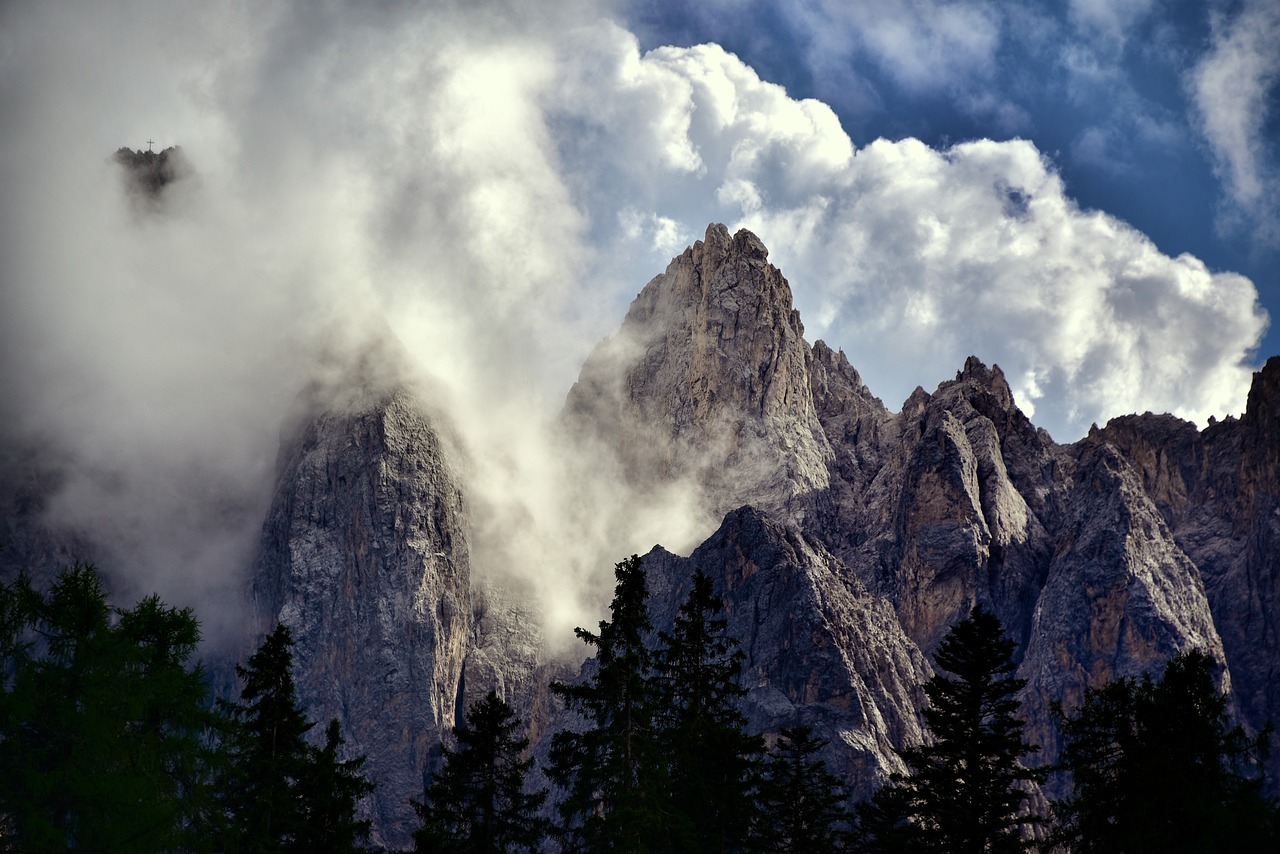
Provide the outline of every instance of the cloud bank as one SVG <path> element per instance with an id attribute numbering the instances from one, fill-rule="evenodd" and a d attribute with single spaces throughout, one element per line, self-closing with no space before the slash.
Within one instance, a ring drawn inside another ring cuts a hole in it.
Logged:
<path id="1" fill-rule="evenodd" d="M 1004 366 L 1022 406 L 1061 440 L 1076 439 L 1094 422 L 1131 410 L 1171 411 L 1196 420 L 1240 411 L 1249 380 L 1248 359 L 1268 322 L 1251 281 L 1237 275 L 1211 272 L 1193 256 L 1167 257 L 1139 232 L 1103 212 L 1082 210 L 1072 201 L 1051 163 L 1026 140 L 974 140 L 939 152 L 914 140 L 878 141 L 857 152 L 829 107 L 814 101 L 797 101 L 716 46 L 656 49 L 641 57 L 630 34 L 606 27 L 586 33 L 596 50 L 590 87 L 572 81 L 562 103 L 609 150 L 622 152 L 597 166 L 588 207 L 606 211 L 609 199 L 626 199 L 678 233 L 691 233 L 704 218 L 745 225 L 759 233 L 792 283 L 808 332 L 846 350 L 875 392 L 891 402 L 903 400 L 918 383 L 930 388 L 971 353 Z M 601 52 L 601 37 L 613 43 Z"/>
<path id="2" fill-rule="evenodd" d="M 133 571 L 136 585 L 185 604 L 234 599 L 270 492 L 280 418 L 306 379 L 348 359 L 389 324 L 421 371 L 432 376 L 477 465 L 478 574 L 516 573 L 563 606 L 555 629 L 590 622 L 613 560 L 656 543 L 687 548 L 712 525 L 681 494 L 636 510 L 608 477 L 567 479 L 553 459 L 549 428 L 586 352 L 618 326 L 630 298 L 712 220 L 755 229 L 789 279 L 810 334 L 845 350 L 873 390 L 894 406 L 918 384 L 931 388 L 974 354 L 1004 367 L 1021 405 L 1062 441 L 1111 415 L 1152 408 L 1199 418 L 1242 410 L 1249 379 L 1247 360 L 1266 323 L 1251 282 L 1184 256 L 1170 259 L 1124 222 L 1074 205 L 1051 163 L 1029 142 L 980 140 L 937 151 L 911 139 L 856 148 L 828 105 L 790 96 L 715 44 L 640 52 L 635 37 L 585 4 L 508 4 L 266 4 L 252 8 L 185 5 L 7 6 L 0 16 L 0 119 L 8 138 L 0 163 L 5 202 L 0 263 L 6 433 L 59 450 L 73 475 L 51 508 L 58 520 L 90 531 Z M 182 145 L 196 172 L 153 214 L 130 209 L 108 154 L 151 137 Z M 966 73 L 981 74 L 992 25 L 979 6 L 958 6 L 918 38 L 966 43 Z M 877 35 L 888 52 L 897 26 L 890 15 Z M 589 534 L 576 524 L 597 513 Z"/>

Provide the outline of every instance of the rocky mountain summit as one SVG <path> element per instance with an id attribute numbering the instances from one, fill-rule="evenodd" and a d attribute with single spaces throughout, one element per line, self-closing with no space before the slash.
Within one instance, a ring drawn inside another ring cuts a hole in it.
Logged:
<path id="1" fill-rule="evenodd" d="M 1073 445 L 1057 445 L 1019 410 L 1001 370 L 973 358 L 931 393 L 918 388 L 896 413 L 871 394 L 846 356 L 821 342 L 808 344 L 787 283 L 756 236 L 715 225 L 639 293 L 619 331 L 588 358 L 563 410 L 562 425 L 580 446 L 605 449 L 638 491 L 687 480 L 724 523 L 686 558 L 657 547 L 645 557 L 655 627 L 668 626 L 698 568 L 712 576 L 746 656 L 746 715 L 761 733 L 804 722 L 829 740 L 828 761 L 857 795 L 867 795 L 900 765 L 892 748 L 921 739 L 920 686 L 932 672 L 929 655 L 954 622 L 980 602 L 997 614 L 1016 643 L 1029 733 L 1049 762 L 1059 749 L 1050 704 L 1076 705 L 1087 688 L 1159 667 L 1177 651 L 1201 647 L 1218 659 L 1243 721 L 1255 729 L 1277 717 L 1276 554 L 1280 522 L 1280 358 L 1257 375 L 1246 416 L 1200 430 L 1168 415 L 1121 417 Z M 343 408 L 314 411 L 292 434 L 253 578 L 260 615 L 289 623 L 295 631 L 300 695 L 318 718 L 337 716 L 380 787 L 373 809 L 380 840 L 404 843 L 432 750 L 470 703 L 492 687 L 530 720 L 535 741 L 567 723 L 545 692 L 549 677 L 534 603 L 500 590 L 472 589 L 465 470 L 435 416 L 410 387 L 364 390 Z"/>
<path id="2" fill-rule="evenodd" d="M 745 656 L 745 714 L 758 732 L 805 723 L 829 740 L 827 762 L 857 796 L 866 796 L 900 765 L 893 748 L 922 738 L 920 685 L 932 675 L 931 655 L 950 627 L 979 602 L 996 614 L 1015 643 L 1029 735 L 1050 762 L 1059 750 L 1050 704 L 1073 708 L 1088 687 L 1158 668 L 1176 652 L 1198 647 L 1216 658 L 1240 720 L 1255 731 L 1280 714 L 1280 357 L 1256 374 L 1245 414 L 1203 429 L 1168 415 L 1121 416 L 1072 445 L 1058 445 L 1019 410 L 1000 367 L 972 358 L 931 393 L 918 387 L 895 413 L 872 394 L 842 352 L 806 339 L 788 284 L 756 236 L 714 224 L 639 293 L 617 333 L 589 355 L 561 413 L 568 446 L 608 454 L 636 494 L 658 495 L 671 484 L 686 483 L 722 524 L 686 558 L 656 546 L 645 558 L 655 628 L 668 628 L 698 568 L 711 576 Z M 370 757 L 364 771 L 379 787 L 367 805 L 379 842 L 404 847 L 415 819 L 408 800 L 420 797 L 439 745 L 470 702 L 495 689 L 529 722 L 535 743 L 569 722 L 545 688 L 552 675 L 570 679 L 579 662 L 548 661 L 537 604 L 520 591 L 480 585 L 473 576 L 467 454 L 427 386 L 381 369 L 354 371 L 336 386 L 304 392 L 282 434 L 278 477 L 247 591 L 258 634 L 279 620 L 293 629 L 298 692 L 314 720 L 339 719 L 352 751 Z M 5 484 L 7 561 L 53 562 L 74 547 L 40 526 L 39 506 L 52 481 L 31 476 Z"/>
<path id="3" fill-rule="evenodd" d="M 166 190 L 176 182 L 191 175 L 193 171 L 190 163 L 179 146 L 172 146 L 159 152 L 151 150 L 144 151 L 121 147 L 110 159 L 121 167 L 126 191 L 136 207 L 145 210 L 154 210 L 158 207 Z"/>
<path id="4" fill-rule="evenodd" d="M 708 502 L 722 511 L 748 503 L 786 534 L 821 547 L 833 579 L 892 609 L 900 630 L 893 641 L 901 661 L 929 654 L 954 622 L 980 602 L 996 613 L 1017 643 L 1028 727 L 1050 761 L 1058 749 L 1048 707 L 1057 700 L 1072 708 L 1086 690 L 1111 678 L 1152 670 L 1180 650 L 1201 647 L 1223 663 L 1222 684 L 1234 686 L 1247 722 L 1257 728 L 1277 713 L 1266 663 L 1276 662 L 1274 640 L 1244 644 L 1245 637 L 1263 638 L 1274 607 L 1273 517 L 1276 499 L 1276 407 L 1280 360 L 1272 360 L 1256 380 L 1245 419 L 1211 426 L 1203 434 L 1164 415 L 1122 419 L 1070 446 L 1057 445 L 1019 411 L 1001 370 L 973 358 L 931 394 L 918 388 L 895 414 L 870 393 L 846 358 L 820 341 L 808 346 L 786 282 L 755 235 L 715 225 L 638 296 L 618 335 L 593 352 L 566 404 L 566 423 L 612 445 L 629 475 L 641 481 L 694 474 Z M 764 681 L 814 712 L 852 694 L 891 721 L 884 730 L 901 735 L 915 731 L 914 712 L 885 699 L 910 694 L 906 684 L 876 696 L 855 678 L 791 688 L 775 674 Z M 723 567 L 698 555 L 689 559 L 732 587 Z M 890 752 L 879 755 L 881 773 L 894 767 Z M 840 766 L 848 779 L 860 777 L 853 761 Z M 838 743 L 852 743 L 843 730 L 826 733 Z M 918 674 L 900 667 L 897 675 L 914 684 Z M 846 618 L 843 629 L 866 641 Z"/>

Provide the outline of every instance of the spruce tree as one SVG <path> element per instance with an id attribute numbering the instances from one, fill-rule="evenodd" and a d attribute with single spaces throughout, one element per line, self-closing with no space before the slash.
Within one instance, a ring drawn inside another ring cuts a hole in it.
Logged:
<path id="1" fill-rule="evenodd" d="M 312 725 L 298 702 L 291 672 L 293 640 L 288 626 L 279 623 L 244 666 L 236 665 L 236 672 L 242 683 L 240 704 L 223 703 L 233 725 L 230 741 L 232 767 L 226 791 L 231 827 L 227 847 L 232 852 L 287 852 L 304 829 L 302 813 L 294 793 L 308 766 L 308 745 L 305 738 Z"/>
<path id="2" fill-rule="evenodd" d="M 669 848 L 668 825 L 660 810 L 666 786 L 662 758 L 653 727 L 654 691 L 651 676 L 651 653 L 644 641 L 651 628 L 647 610 L 647 591 L 642 561 L 635 555 L 615 566 L 616 588 L 610 608 L 611 621 L 600 621 L 598 634 L 577 627 L 574 634 L 595 650 L 594 668 L 586 681 L 579 683 L 553 683 L 550 688 L 583 720 L 583 729 L 560 731 L 553 736 L 548 776 L 561 789 L 559 834 L 564 851 L 660 851 Z"/>
<path id="3" fill-rule="evenodd" d="M 1016 852 L 1034 847 L 1024 829 L 1042 820 L 1028 813 L 1029 784 L 1043 780 L 1044 772 L 1023 766 L 1022 759 L 1039 749 L 1024 740 L 1017 695 L 1026 682 L 1013 676 L 1013 642 L 1006 637 L 997 618 L 979 605 L 946 636 L 934 657 L 939 672 L 923 687 L 930 704 L 922 712 L 932 738 L 927 743 L 898 751 L 910 773 L 899 777 L 864 810 L 861 831 L 870 847 L 955 852 Z"/>
<path id="4" fill-rule="evenodd" d="M 229 718 L 230 765 L 223 788 L 229 823 L 225 848 L 231 852 L 314 852 L 317 834 L 323 835 L 323 850 L 358 851 L 368 831 L 368 823 L 354 820 L 355 802 L 370 789 L 357 772 L 362 759 L 340 762 L 336 757 L 342 739 L 335 720 L 330 726 L 325 748 L 314 749 L 305 738 L 314 725 L 299 704 L 291 672 L 293 640 L 289 628 L 279 623 L 246 665 L 235 668 L 243 684 L 239 704 L 222 703 Z"/>
<path id="5" fill-rule="evenodd" d="M 331 719 L 326 729 L 325 744 L 321 747 L 308 747 L 309 767 L 299 782 L 296 793 L 303 810 L 302 828 L 295 847 L 299 850 L 322 851 L 332 854 L 357 854 L 373 850 L 363 844 L 371 833 L 371 820 L 356 818 L 356 806 L 361 799 L 372 793 L 374 786 L 359 773 L 366 759 L 362 756 L 345 759 L 338 758 L 344 743 L 338 720 Z"/>
<path id="6" fill-rule="evenodd" d="M 1073 794 L 1053 805 L 1059 822 L 1052 839 L 1069 850 L 1083 852 L 1226 852 L 1280 850 L 1276 805 L 1262 794 L 1262 762 L 1270 732 L 1253 741 L 1227 718 L 1225 697 L 1213 685 L 1214 660 L 1195 649 L 1172 658 L 1159 680 L 1122 678 L 1087 693 L 1083 705 L 1069 718 L 1056 708 L 1065 742 L 1058 767 L 1071 775 Z"/>
<path id="7" fill-rule="evenodd" d="M 457 750 L 443 749 L 443 766 L 427 790 L 424 804 L 415 804 L 423 825 L 414 835 L 417 853 L 434 852 L 441 854 L 503 854 L 520 851 L 536 852 L 550 829 L 550 823 L 538 814 L 547 797 L 547 791 L 526 792 L 524 779 L 534 760 L 524 756 L 529 746 L 528 739 L 517 735 L 522 724 L 508 705 L 492 691 L 468 710 L 465 724 L 454 728 Z"/>
<path id="8" fill-rule="evenodd" d="M 209 692 L 201 667 L 189 663 L 199 641 L 199 626 L 190 609 L 172 609 L 152 595 L 128 611 L 110 608 L 99 573 L 91 565 L 78 564 L 63 571 L 46 596 L 33 589 L 27 577 L 0 587 L 0 816 L 5 817 L 0 850 L 207 850 L 211 843 L 206 828 L 213 807 L 212 771 L 216 759 L 210 736 Z"/>
<path id="9" fill-rule="evenodd" d="M 671 633 L 660 632 L 654 680 L 657 700 L 655 725 L 668 757 L 666 775 L 670 783 L 666 813 L 675 849 L 703 852 L 734 850 L 744 839 L 754 811 L 754 794 L 759 756 L 763 751 L 762 739 L 746 734 L 746 721 L 736 705 L 747 692 L 738 684 L 744 656 L 727 632 L 723 601 L 713 593 L 711 578 L 697 571 L 689 597 L 677 613 Z"/>
<path id="10" fill-rule="evenodd" d="M 751 850 L 771 854 L 821 854 L 845 849 L 850 815 L 845 805 L 847 795 L 839 779 L 829 771 L 819 754 L 825 744 L 807 725 L 782 729 L 778 741 L 767 759 L 758 797 L 758 812 L 751 825 Z"/>

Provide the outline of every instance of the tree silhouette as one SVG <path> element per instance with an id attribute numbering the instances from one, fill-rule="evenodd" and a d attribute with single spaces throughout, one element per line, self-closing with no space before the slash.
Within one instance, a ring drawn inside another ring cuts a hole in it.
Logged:
<path id="1" fill-rule="evenodd" d="M 298 835 L 296 849 L 329 852 L 333 854 L 354 854 L 372 850 L 363 844 L 371 832 L 371 820 L 356 818 L 356 804 L 376 788 L 359 773 L 366 757 L 360 756 L 344 760 L 338 757 L 344 742 L 338 720 L 331 719 L 326 729 L 326 739 L 323 747 L 308 747 L 309 767 L 298 784 L 297 793 L 303 812 L 302 829 Z"/>
<path id="2" fill-rule="evenodd" d="M 762 738 L 746 734 L 746 721 L 736 704 L 747 693 L 739 684 L 743 655 L 727 632 L 723 601 L 713 593 L 711 579 L 699 570 L 694 576 L 690 595 L 677 613 L 671 633 L 660 632 L 656 660 L 654 686 L 657 699 L 655 724 L 668 758 L 669 802 L 664 811 L 674 837 L 672 844 L 682 850 L 708 852 L 734 849 L 745 837 L 754 811 L 754 791 L 759 755 L 764 752 Z"/>
<path id="3" fill-rule="evenodd" d="M 1160 680 L 1121 678 L 1087 693 L 1083 705 L 1069 718 L 1056 708 L 1065 742 L 1058 767 L 1070 774 L 1075 791 L 1054 805 L 1059 824 L 1051 840 L 1074 852 L 1230 852 L 1280 849 L 1275 805 L 1263 797 L 1261 760 L 1269 733 L 1251 741 L 1239 727 L 1231 727 L 1226 711 L 1226 696 L 1217 692 L 1213 682 L 1214 661 L 1202 651 L 1193 650 L 1171 658 Z"/>
<path id="4" fill-rule="evenodd" d="M 1043 820 L 1026 812 L 1030 784 L 1044 779 L 1044 772 L 1023 767 L 1021 759 L 1039 749 L 1023 741 L 1023 722 L 1016 717 L 1019 705 L 1016 695 L 1026 682 L 1013 676 L 1013 643 L 1005 636 L 997 618 L 979 605 L 946 636 L 934 657 L 939 672 L 923 687 L 930 704 L 922 712 L 933 740 L 899 752 L 910 773 L 895 776 L 891 785 L 877 792 L 869 806 L 860 811 L 861 831 L 869 847 L 958 852 L 1012 852 L 1029 850 L 1033 845 L 1022 830 Z"/>
<path id="5" fill-rule="evenodd" d="M 188 664 L 199 641 L 199 626 L 190 609 L 172 609 L 152 595 L 127 611 L 108 606 L 100 577 L 94 566 L 78 564 L 63 571 L 45 596 L 34 590 L 26 576 L 0 588 L 0 798 L 0 850 L 206 850 L 212 845 L 206 827 L 214 805 L 212 775 L 215 760 L 208 689 L 201 666 Z"/>
<path id="6" fill-rule="evenodd" d="M 516 851 L 537 851 L 551 826 L 538 814 L 547 797 L 547 791 L 525 792 L 525 777 L 534 759 L 523 757 L 529 746 L 528 739 L 517 735 L 521 725 L 511 708 L 492 691 L 485 698 L 473 704 L 466 714 L 466 725 L 453 728 L 458 745 L 456 752 L 444 747 L 443 766 L 427 790 L 425 804 L 415 804 L 424 825 L 414 835 L 417 851 L 447 854 L 495 854 Z"/>
<path id="7" fill-rule="evenodd" d="M 363 759 L 337 761 L 337 752 L 342 740 L 336 719 L 329 725 L 325 748 L 311 747 L 304 737 L 313 726 L 298 701 L 291 673 L 293 640 L 288 626 L 279 623 L 245 665 L 235 669 L 243 684 L 240 703 L 221 703 L 230 720 L 229 737 L 230 765 L 223 788 L 229 825 L 225 848 L 232 852 L 263 852 L 360 851 L 370 823 L 354 820 L 355 802 L 373 788 L 357 774 Z"/>
<path id="8" fill-rule="evenodd" d="M 640 558 L 635 555 L 615 566 L 616 588 L 610 608 L 611 621 L 600 621 L 598 634 L 577 627 L 574 634 L 595 650 L 594 668 L 586 680 L 579 683 L 552 683 L 551 688 L 586 724 L 581 730 L 564 730 L 553 735 L 548 776 L 563 792 L 558 808 L 561 820 L 558 830 L 565 851 L 619 850 L 633 852 L 666 850 L 668 825 L 661 814 L 662 795 L 666 788 L 662 757 L 654 732 L 654 686 L 651 679 L 651 653 L 644 641 L 650 629 L 645 574 Z"/>
<path id="9" fill-rule="evenodd" d="M 781 854 L 821 853 L 844 850 L 847 839 L 847 826 L 851 817 L 845 805 L 847 794 L 839 779 L 829 772 L 819 753 L 826 743 L 814 735 L 808 725 L 782 729 L 779 739 L 767 760 L 758 798 L 758 812 L 751 826 L 751 850 Z"/>

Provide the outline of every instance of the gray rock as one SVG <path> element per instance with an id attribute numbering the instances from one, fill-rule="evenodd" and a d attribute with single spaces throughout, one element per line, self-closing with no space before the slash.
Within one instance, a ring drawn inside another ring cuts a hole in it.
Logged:
<path id="1" fill-rule="evenodd" d="M 405 846 L 416 820 L 408 801 L 422 796 L 424 770 L 441 735 L 454 725 L 464 660 L 473 641 L 473 611 L 469 561 L 469 526 L 454 453 L 449 452 L 419 396 L 406 385 L 385 389 L 367 387 L 309 417 L 304 417 L 287 447 L 252 581 L 252 596 L 262 631 L 278 620 L 291 628 L 296 642 L 294 664 L 299 698 L 316 721 L 339 720 L 351 754 L 367 754 L 364 774 L 378 785 L 365 808 L 374 822 L 376 840 L 392 847 Z"/>
<path id="2" fill-rule="evenodd" d="M 870 630 L 853 616 L 893 608 L 896 632 L 871 632 L 903 661 L 928 651 L 978 602 L 992 608 L 1017 644 L 1029 732 L 1045 746 L 1044 761 L 1056 756 L 1057 734 L 1048 708 L 1057 700 L 1071 710 L 1086 690 L 1112 677 L 1156 669 L 1178 651 L 1198 646 L 1226 663 L 1221 684 L 1234 687 L 1247 721 L 1256 725 L 1277 712 L 1274 672 L 1280 651 L 1269 615 L 1275 613 L 1275 553 L 1280 435 L 1280 358 L 1259 375 L 1246 417 L 1199 431 L 1164 415 L 1121 420 L 1073 446 L 1058 446 L 1018 409 L 1000 368 L 973 359 L 932 394 L 918 388 L 895 415 L 870 393 L 845 357 L 819 342 L 809 349 L 786 286 L 753 235 L 714 227 L 641 292 L 617 336 L 593 352 L 565 407 L 571 429 L 611 442 L 632 481 L 650 483 L 694 473 L 709 503 L 720 510 L 746 502 L 810 549 L 792 561 L 816 587 L 846 591 L 862 606 L 837 609 L 853 636 Z M 881 728 L 862 721 L 868 744 L 918 735 L 914 708 L 886 699 L 907 689 L 865 693 L 855 687 L 872 676 L 864 659 L 843 672 L 824 668 L 822 697 L 851 696 L 879 709 Z M 782 709 L 815 670 L 785 655 L 756 675 L 761 708 Z M 782 645 L 792 627 L 762 617 L 749 625 L 735 621 L 748 645 Z M 710 561 L 713 577 L 732 595 L 735 562 Z M 690 564 L 668 557 L 656 562 L 667 572 L 692 572 Z M 787 599 L 817 620 L 822 605 Z M 892 766 L 891 754 L 878 753 L 878 769 Z M 724 527 L 691 560 L 725 537 Z"/>
<path id="3" fill-rule="evenodd" d="M 1174 540 L 1195 566 L 1206 591 L 1230 673 L 1234 702 L 1244 722 L 1257 732 L 1269 721 L 1280 720 L 1280 630 L 1274 617 L 1280 610 L 1280 492 L 1280 357 L 1273 357 L 1255 376 L 1243 419 L 1229 418 L 1198 431 L 1194 425 L 1171 416 L 1148 414 L 1114 419 L 1096 435 L 1132 463 L 1144 492 L 1149 495 L 1173 534 Z M 1280 790 L 1280 779 L 1272 779 L 1273 790 Z"/>
<path id="4" fill-rule="evenodd" d="M 618 333 L 591 353 L 567 399 L 563 419 L 571 431 L 596 440 L 616 454 L 627 477 L 637 486 L 689 477 L 700 486 L 707 505 L 715 517 L 746 503 L 790 518 L 807 514 L 814 492 L 827 486 L 832 455 L 813 404 L 808 367 L 812 360 L 786 279 L 767 260 L 767 250 L 755 236 L 744 230 L 731 237 L 723 225 L 711 225 L 705 237 L 672 261 L 666 272 L 649 282 L 633 303 Z"/>
<path id="5" fill-rule="evenodd" d="M 729 634 L 738 640 L 745 657 L 742 685 L 750 690 L 743 707 L 750 730 L 774 738 L 782 727 L 807 724 L 830 743 L 828 763 L 858 797 L 866 797 L 893 772 L 904 769 L 893 748 L 923 738 L 918 711 L 923 696 L 920 687 L 933 673 L 925 657 L 902 630 L 889 603 L 869 593 L 851 572 L 812 537 L 746 506 L 727 515 L 720 529 L 686 559 L 658 549 L 643 558 L 650 589 L 650 613 L 655 626 L 668 629 L 690 590 L 692 575 L 699 569 L 712 578 L 716 592 L 724 601 Z"/>

